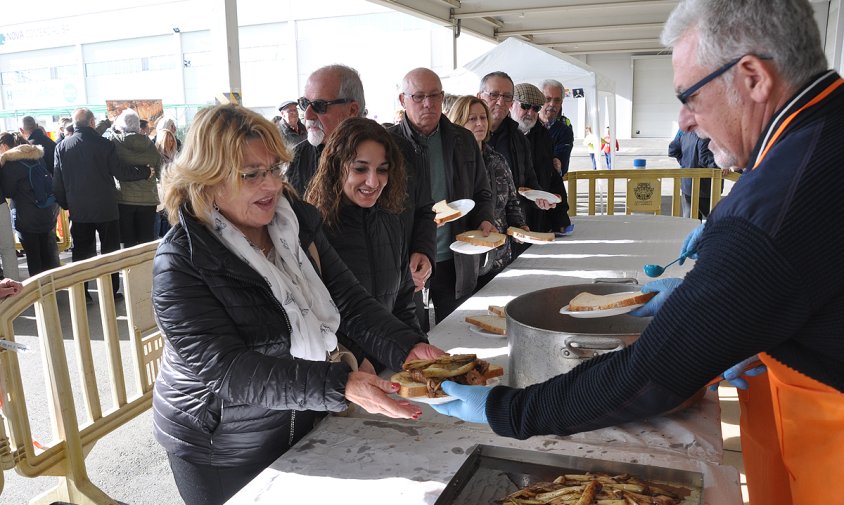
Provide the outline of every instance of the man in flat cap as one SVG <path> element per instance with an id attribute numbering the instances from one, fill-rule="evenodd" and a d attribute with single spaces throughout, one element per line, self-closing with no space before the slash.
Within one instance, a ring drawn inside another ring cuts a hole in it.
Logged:
<path id="1" fill-rule="evenodd" d="M 285 141 L 291 149 L 300 142 L 307 138 L 307 131 L 303 123 L 300 121 L 297 106 L 297 102 L 292 100 L 286 100 L 278 108 L 282 119 L 278 123 L 280 131 Z"/>
<path id="2" fill-rule="evenodd" d="M 560 195 L 562 200 L 556 207 L 546 212 L 528 208 L 527 219 L 530 230 L 544 232 L 552 231 L 557 232 L 562 231 L 571 224 L 567 213 L 568 209 L 567 194 L 560 173 L 554 168 L 553 159 L 553 141 L 548 131 L 539 121 L 539 112 L 545 104 L 545 95 L 535 86 L 528 83 L 520 83 L 515 85 L 514 92 L 514 99 L 510 108 L 510 116 L 518 125 L 519 131 L 525 135 L 530 143 L 533 166 L 539 185 L 538 189 Z"/>

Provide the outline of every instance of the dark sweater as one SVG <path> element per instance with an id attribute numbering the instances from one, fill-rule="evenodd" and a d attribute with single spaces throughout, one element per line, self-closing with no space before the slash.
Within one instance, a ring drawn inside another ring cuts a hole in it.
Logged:
<path id="1" fill-rule="evenodd" d="M 570 372 L 521 390 L 498 386 L 491 392 L 485 410 L 495 433 L 521 439 L 540 434 L 571 434 L 658 415 L 681 403 L 727 368 L 756 353 L 765 352 L 788 367 L 842 392 L 844 387 L 844 262 L 834 260 L 844 248 L 844 228 L 829 224 L 828 218 L 839 214 L 840 197 L 844 184 L 839 168 L 844 152 L 844 87 L 840 87 L 821 103 L 803 111 L 787 128 L 757 169 L 748 171 L 712 213 L 698 245 L 699 259 L 680 287 L 676 289 L 636 343 L 623 350 L 593 358 Z M 808 86 L 807 95 L 787 105 L 779 121 L 769 125 L 765 131 L 774 131 L 789 114 L 813 98 L 839 76 L 832 71 Z M 755 160 L 762 147 L 763 133 L 750 160 Z"/>

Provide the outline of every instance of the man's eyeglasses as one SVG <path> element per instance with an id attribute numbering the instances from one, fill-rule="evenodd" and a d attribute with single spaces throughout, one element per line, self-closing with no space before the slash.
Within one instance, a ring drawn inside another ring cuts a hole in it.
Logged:
<path id="1" fill-rule="evenodd" d="M 487 95 L 493 102 L 497 102 L 500 98 L 504 103 L 511 103 L 514 99 L 514 95 L 508 94 L 503 94 L 496 92 L 483 91 L 483 93 Z"/>
<path id="2" fill-rule="evenodd" d="M 444 96 L 444 91 L 439 92 L 430 94 L 416 93 L 412 94 L 406 93 L 402 93 L 406 96 L 411 98 L 413 102 L 418 103 L 422 103 L 426 99 L 430 99 L 435 102 L 443 100 Z"/>
<path id="3" fill-rule="evenodd" d="M 729 61 L 722 66 L 706 76 L 682 92 L 677 94 L 677 98 L 683 105 L 687 105 L 690 97 L 708 83 L 725 73 L 742 60 L 747 54 Z M 774 58 L 764 55 L 760 56 L 753 55 L 762 60 L 770 60 Z"/>
<path id="4" fill-rule="evenodd" d="M 533 105 L 526 103 L 520 103 L 520 106 L 522 110 L 527 110 L 532 109 L 533 111 L 538 113 L 541 109 L 543 107 L 538 105 Z"/>
<path id="5" fill-rule="evenodd" d="M 283 163 L 274 165 L 267 169 L 262 169 L 246 172 L 240 172 L 240 177 L 243 184 L 250 186 L 256 186 L 262 183 L 265 178 L 271 174 L 274 178 L 281 179 L 283 175 Z"/>
<path id="6" fill-rule="evenodd" d="M 311 101 L 304 97 L 300 97 L 297 102 L 299 107 L 303 112 L 307 110 L 309 106 L 313 108 L 314 112 L 318 114 L 324 114 L 327 112 L 329 105 L 342 104 L 353 102 L 354 100 L 347 98 L 341 98 L 333 100 L 315 100 Z"/>

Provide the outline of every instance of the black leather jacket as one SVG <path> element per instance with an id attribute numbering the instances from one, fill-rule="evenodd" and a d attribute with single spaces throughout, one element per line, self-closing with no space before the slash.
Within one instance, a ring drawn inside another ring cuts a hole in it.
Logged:
<path id="1" fill-rule="evenodd" d="M 264 278 L 233 253 L 184 208 L 180 211 L 180 223 L 173 227 L 160 244 L 154 262 L 152 297 L 157 321 L 164 334 L 165 347 L 153 397 L 154 436 L 168 452 L 194 463 L 221 467 L 252 464 L 269 464 L 312 428 L 315 421 L 327 411 L 341 411 L 348 406 L 344 394 L 350 368 L 345 364 L 294 359 L 290 354 L 290 322 Z M 300 224 L 299 240 L 305 251 L 314 242 L 319 253 L 321 276 L 342 316 L 340 329 L 370 354 L 397 371 L 413 346 L 424 337 L 393 317 L 361 287 L 323 235 L 318 212 L 311 205 L 289 197 Z"/>

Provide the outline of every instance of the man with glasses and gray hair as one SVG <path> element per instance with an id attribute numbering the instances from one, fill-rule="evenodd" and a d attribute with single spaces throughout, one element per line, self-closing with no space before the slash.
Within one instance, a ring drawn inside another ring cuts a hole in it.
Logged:
<path id="1" fill-rule="evenodd" d="M 285 177 L 302 196 L 316 171 L 327 137 L 346 119 L 353 117 L 366 117 L 366 108 L 363 84 L 357 71 L 351 67 L 336 64 L 319 68 L 309 76 L 304 89 L 304 94 L 297 103 L 304 116 L 308 140 L 300 142 L 294 149 L 294 157 L 286 171 Z M 413 147 L 407 142 L 397 138 L 397 143 L 402 152 L 406 163 L 408 200 L 402 216 L 405 227 L 411 273 L 419 291 L 431 274 L 435 253 L 436 228 L 434 222 L 433 204 L 426 170 L 416 164 Z"/>
<path id="2" fill-rule="evenodd" d="M 436 233 L 436 267 L 429 283 L 430 295 L 434 303 L 435 319 L 438 323 L 456 309 L 462 302 L 473 294 L 479 273 L 479 255 L 454 254 L 449 247 L 459 233 L 468 230 L 480 229 L 485 236 L 496 229 L 493 223 L 493 199 L 483 158 L 473 135 L 463 127 L 453 124 L 442 112 L 444 94 L 441 82 L 436 73 L 426 68 L 416 68 L 405 75 L 402 81 L 402 91 L 398 98 L 405 111 L 404 120 L 391 128 L 390 132 L 411 142 L 423 169 L 428 173 L 433 201 L 468 199 L 475 201 L 475 207 L 467 216 L 440 226 Z M 430 324 L 421 309 L 418 314 L 424 331 Z"/>
<path id="3" fill-rule="evenodd" d="M 553 141 L 553 159 L 554 167 L 563 177 L 568 172 L 570 159 L 574 141 L 574 135 L 571 121 L 562 113 L 562 106 L 564 99 L 565 89 L 562 83 L 553 79 L 547 79 L 541 83 L 541 88 L 545 98 L 545 103 L 539 114 L 540 119 L 548 131 Z"/>
<path id="4" fill-rule="evenodd" d="M 484 101 L 490 109 L 491 123 L 489 145 L 505 158 L 512 174 L 515 187 L 527 187 L 533 189 L 543 189 L 538 180 L 530 142 L 519 129 L 519 124 L 511 115 L 511 107 L 514 101 L 514 83 L 509 75 L 502 71 L 496 71 L 483 76 L 477 97 Z M 547 210 L 555 207 L 546 200 L 540 199 L 533 203 L 520 194 L 519 202 L 527 218 L 530 229 L 537 231 L 534 225 L 540 224 L 537 209 Z M 513 250 L 514 258 L 527 248 L 529 244 L 516 244 Z"/>
<path id="5" fill-rule="evenodd" d="M 567 435 L 656 416 L 686 401 L 716 376 L 736 380 L 747 367 L 755 371 L 741 386 L 749 390 L 740 392 L 742 448 L 751 503 L 787 505 L 841 503 L 844 443 L 844 263 L 838 260 L 844 245 L 844 229 L 835 219 L 840 213 L 844 147 L 844 78 L 828 68 L 813 8 L 809 0 L 683 0 L 672 13 L 663 29 L 662 43 L 673 48 L 674 86 L 683 105 L 679 119 L 680 127 L 708 139 L 718 165 L 746 167 L 740 180 L 712 211 L 706 223 L 688 238 L 682 252 L 693 253 L 698 260 L 685 279 L 659 280 L 645 285 L 643 291 L 660 291 L 637 314 L 654 317 L 634 345 L 586 362 L 571 372 L 523 390 L 499 386 L 493 389 L 442 383 L 443 392 L 459 399 L 433 408 L 474 422 L 488 422 L 497 434 L 521 439 L 540 434 Z M 752 362 L 757 355 L 768 371 L 762 375 Z"/>

